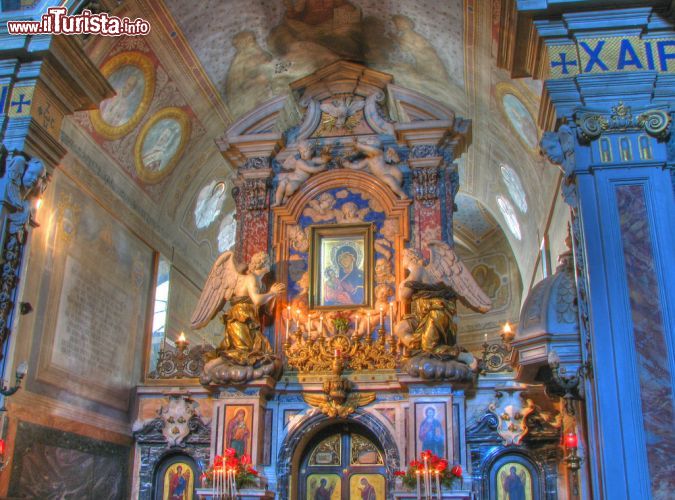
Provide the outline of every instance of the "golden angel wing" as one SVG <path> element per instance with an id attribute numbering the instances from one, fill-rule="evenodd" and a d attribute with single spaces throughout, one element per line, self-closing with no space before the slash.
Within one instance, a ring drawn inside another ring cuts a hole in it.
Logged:
<path id="1" fill-rule="evenodd" d="M 428 243 L 431 256 L 429 264 L 426 268 L 427 272 L 435 279 L 444 283 L 452 288 L 456 293 L 462 297 L 474 308 L 482 312 L 486 312 L 491 309 L 492 303 L 490 299 L 476 282 L 468 269 L 460 259 L 452 247 L 443 241 L 433 240 Z"/>
<path id="2" fill-rule="evenodd" d="M 376 399 L 376 394 L 373 392 L 359 392 L 355 393 L 352 393 L 348 396 L 347 405 L 355 408 L 361 407 L 371 403 Z"/>
<path id="3" fill-rule="evenodd" d="M 222 309 L 226 302 L 233 294 L 240 276 L 232 252 L 224 252 L 215 262 L 210 272 L 191 318 L 191 328 L 196 329 L 202 328 L 208 324 L 218 312 Z"/>
<path id="4" fill-rule="evenodd" d="M 308 405 L 315 407 L 317 407 L 327 402 L 327 398 L 326 395 L 305 393 L 303 394 L 303 398 Z"/>

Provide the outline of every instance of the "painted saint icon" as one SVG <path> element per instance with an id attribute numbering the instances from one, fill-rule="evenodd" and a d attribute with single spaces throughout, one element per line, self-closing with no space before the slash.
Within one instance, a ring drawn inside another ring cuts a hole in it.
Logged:
<path id="1" fill-rule="evenodd" d="M 167 471 L 165 475 L 163 500 L 193 500 L 194 479 L 190 465 L 179 462 L 172 465 Z"/>
<path id="2" fill-rule="evenodd" d="M 347 237 L 342 239 L 325 238 L 322 242 L 322 262 L 326 264 L 323 270 L 323 305 L 330 306 L 347 306 L 364 304 L 365 295 L 365 284 L 363 264 L 364 259 L 363 250 L 363 239 L 359 237 Z"/>
<path id="3" fill-rule="evenodd" d="M 445 434 L 443 425 L 436 415 L 436 408 L 433 406 L 427 406 L 424 411 L 425 419 L 420 423 L 418 436 L 423 451 L 429 450 L 436 455 L 440 457 L 445 457 Z"/>
<path id="4" fill-rule="evenodd" d="M 350 499 L 367 500 L 383 500 L 386 498 L 385 491 L 385 478 L 380 474 L 355 474 L 350 477 Z"/>
<path id="5" fill-rule="evenodd" d="M 532 500 L 532 483 L 529 472 L 522 464 L 514 462 L 506 464 L 500 468 L 497 475 L 498 487 L 498 500 Z"/>
<path id="6" fill-rule="evenodd" d="M 335 474 L 324 474 L 320 475 L 316 474 L 311 474 L 307 479 L 307 500 L 339 500 L 341 497 L 341 485 L 340 478 Z"/>
<path id="7" fill-rule="evenodd" d="M 250 449 L 249 445 L 251 436 L 251 430 L 250 425 L 247 421 L 248 411 L 240 407 L 234 407 L 234 415 L 231 419 L 227 421 L 226 428 L 226 447 L 235 449 L 239 457 L 245 454 L 250 455 Z"/>

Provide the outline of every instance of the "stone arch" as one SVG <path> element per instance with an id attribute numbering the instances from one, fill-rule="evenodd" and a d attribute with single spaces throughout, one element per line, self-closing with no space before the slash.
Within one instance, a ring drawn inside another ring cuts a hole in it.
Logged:
<path id="1" fill-rule="evenodd" d="M 347 424 L 354 423 L 369 429 L 377 438 L 384 452 L 388 483 L 394 479 L 393 473 L 401 467 L 401 457 L 394 437 L 384 423 L 379 420 L 374 414 L 362 410 L 359 410 L 346 419 L 330 418 L 321 413 L 311 416 L 300 425 L 296 426 L 284 439 L 280 446 L 277 458 L 277 496 L 282 500 L 290 500 L 296 497 L 290 491 L 292 471 L 297 469 L 304 446 L 320 431 L 329 426 L 343 423 Z"/>

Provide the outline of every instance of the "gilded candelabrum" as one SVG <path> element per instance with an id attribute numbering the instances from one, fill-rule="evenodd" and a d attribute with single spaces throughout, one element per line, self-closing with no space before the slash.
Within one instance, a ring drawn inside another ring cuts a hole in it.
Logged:
<path id="1" fill-rule="evenodd" d="M 344 369 L 353 371 L 396 368 L 398 355 L 397 340 L 390 336 L 388 343 L 385 328 L 380 326 L 377 331 L 377 338 L 373 339 L 370 335 L 359 335 L 356 331 L 351 332 L 345 328 L 338 328 L 335 334 L 330 336 L 322 334 L 315 338 L 309 338 L 299 329 L 290 334 L 284 346 L 284 352 L 289 366 L 296 369 L 301 373 L 332 371 L 336 357 L 344 360 Z"/>
<path id="2" fill-rule="evenodd" d="M 214 347 L 205 345 L 195 347 L 191 349 L 188 348 L 189 344 L 183 336 L 175 341 L 176 348 L 167 347 L 165 344 L 159 352 L 157 364 L 155 370 L 149 374 L 149 378 L 156 379 L 198 378 L 204 367 L 204 355 L 214 351 Z"/>

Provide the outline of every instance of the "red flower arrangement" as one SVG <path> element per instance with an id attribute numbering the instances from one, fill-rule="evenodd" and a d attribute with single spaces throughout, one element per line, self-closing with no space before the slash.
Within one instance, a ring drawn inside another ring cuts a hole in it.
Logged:
<path id="1" fill-rule="evenodd" d="M 406 471 L 395 471 L 394 475 L 402 478 L 403 485 L 411 489 L 416 488 L 417 482 L 422 480 L 422 475 L 425 470 L 425 460 L 434 482 L 437 474 L 441 485 L 446 488 L 452 488 L 455 481 L 462 479 L 462 466 L 457 464 L 451 467 L 448 461 L 433 454 L 430 450 L 422 451 L 420 459 L 411 461 Z"/>
<path id="2" fill-rule="evenodd" d="M 218 455 L 214 457 L 213 463 L 201 476 L 202 486 L 207 487 L 213 486 L 214 471 L 225 471 L 230 472 L 233 470 L 237 489 L 254 487 L 258 486 L 258 480 L 259 472 L 252 467 L 251 456 L 243 454 L 240 458 L 234 448 L 226 448 L 222 456 Z"/>

